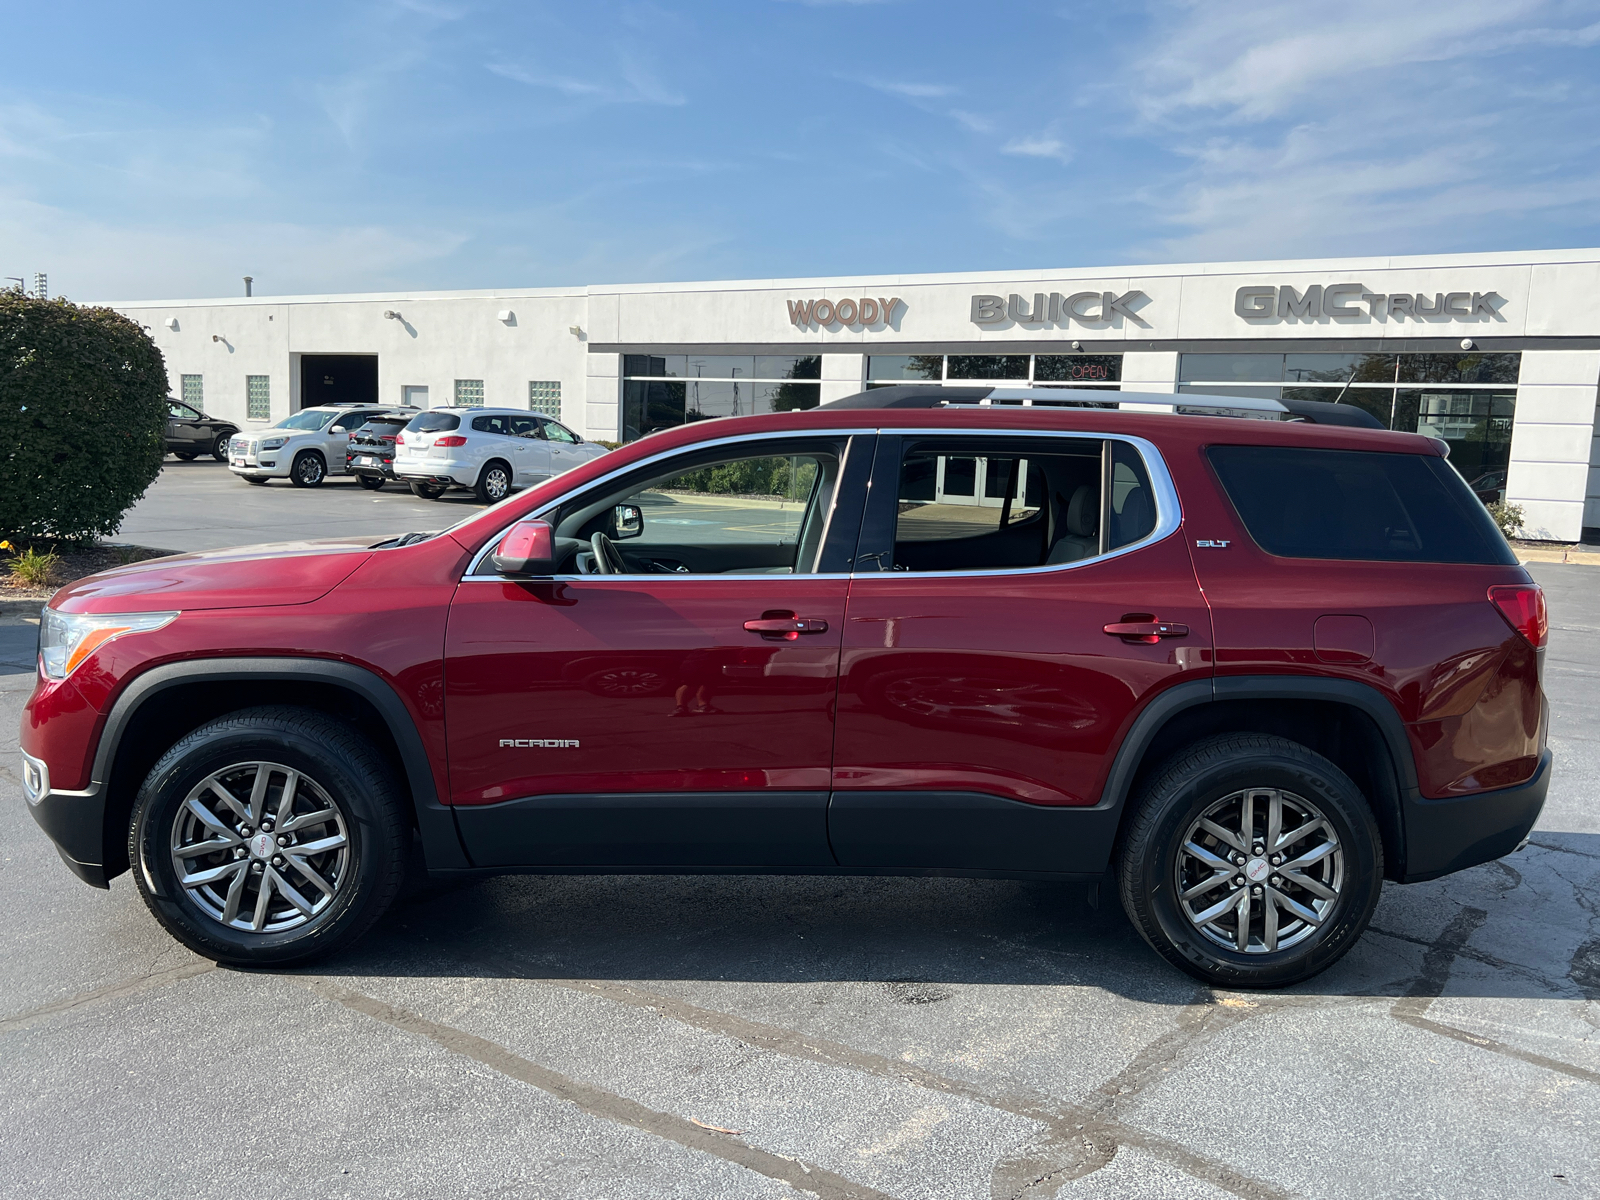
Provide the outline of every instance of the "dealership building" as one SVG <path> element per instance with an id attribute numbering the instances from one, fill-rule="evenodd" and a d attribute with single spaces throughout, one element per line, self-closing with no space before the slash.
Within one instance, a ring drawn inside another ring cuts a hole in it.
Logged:
<path id="1" fill-rule="evenodd" d="M 917 380 L 1332 400 L 1361 407 L 1390 427 L 1445 438 L 1454 463 L 1481 491 L 1521 505 L 1529 535 L 1569 543 L 1600 526 L 1600 447 L 1596 427 L 1600 358 L 1600 249 L 1491 254 L 472 291 L 215 299 L 113 304 L 147 328 L 164 353 L 175 396 L 246 428 L 264 427 L 303 407 L 345 399 L 431 407 L 478 404 L 545 411 L 593 439 L 628 440 L 686 421 L 814 406 L 873 386 Z"/>

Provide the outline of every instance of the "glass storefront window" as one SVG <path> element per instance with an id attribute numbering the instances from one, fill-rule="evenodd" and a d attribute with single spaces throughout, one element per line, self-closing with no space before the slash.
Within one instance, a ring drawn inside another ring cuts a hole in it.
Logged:
<path id="1" fill-rule="evenodd" d="M 1450 461 L 1469 482 L 1483 474 L 1504 469 L 1508 462 L 1516 392 L 1479 390 L 1470 391 L 1401 389 L 1395 395 L 1395 428 L 1407 428 L 1426 435 L 1444 439 L 1450 446 Z"/>
<path id="2" fill-rule="evenodd" d="M 943 376 L 943 355 L 882 356 L 874 355 L 868 358 L 868 379 L 877 382 L 941 380 Z"/>
<path id="3" fill-rule="evenodd" d="M 1342 385 L 1347 382 L 1394 383 L 1396 376 L 1397 355 L 1380 353 L 1362 354 L 1286 354 L 1283 379 L 1287 383 L 1336 383 Z"/>
<path id="4" fill-rule="evenodd" d="M 1399 383 L 1450 383 L 1517 384 L 1520 372 L 1520 353 L 1457 352 L 1440 354 L 1409 354 L 1401 356 Z"/>
<path id="5" fill-rule="evenodd" d="M 1034 359 L 1033 381 L 1040 382 L 1104 383 L 1120 381 L 1122 355 L 1081 355 L 1037 355 Z"/>
<path id="6" fill-rule="evenodd" d="M 1179 360 L 1179 382 L 1201 381 L 1206 382 L 1282 382 L 1285 355 L 1279 354 L 1181 354 Z"/>
<path id="7" fill-rule="evenodd" d="M 1029 355 L 949 355 L 947 365 L 946 378 L 950 380 L 1007 380 L 1026 381 L 1029 377 Z"/>
<path id="8" fill-rule="evenodd" d="M 761 380 L 821 379 L 821 355 L 805 355 L 801 356 L 755 356 L 753 378 Z"/>

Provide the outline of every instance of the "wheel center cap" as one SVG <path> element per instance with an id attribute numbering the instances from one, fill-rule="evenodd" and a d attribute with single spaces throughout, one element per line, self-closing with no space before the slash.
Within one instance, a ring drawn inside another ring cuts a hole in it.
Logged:
<path id="1" fill-rule="evenodd" d="M 1260 883 L 1266 880 L 1272 869 L 1268 859 L 1260 857 L 1256 857 L 1249 860 L 1245 866 L 1244 873 L 1247 879 L 1253 883 Z"/>
<path id="2" fill-rule="evenodd" d="M 251 854 L 254 858 L 264 860 L 272 857 L 277 852 L 277 842 L 271 833 L 262 832 L 255 835 L 248 843 Z"/>

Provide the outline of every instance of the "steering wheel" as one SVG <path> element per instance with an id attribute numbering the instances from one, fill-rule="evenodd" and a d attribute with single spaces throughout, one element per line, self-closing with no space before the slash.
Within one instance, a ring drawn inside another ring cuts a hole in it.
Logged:
<path id="1" fill-rule="evenodd" d="M 629 569 L 612 540 L 602 532 L 597 531 L 591 537 L 590 542 L 596 574 L 629 574 Z"/>

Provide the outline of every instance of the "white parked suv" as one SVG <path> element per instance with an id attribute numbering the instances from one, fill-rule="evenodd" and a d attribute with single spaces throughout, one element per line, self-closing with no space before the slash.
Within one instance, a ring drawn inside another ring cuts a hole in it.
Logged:
<path id="1" fill-rule="evenodd" d="M 262 485 L 274 478 L 287 478 L 297 487 L 317 487 L 330 475 L 347 474 L 347 452 L 349 436 L 373 417 L 393 413 L 412 413 L 419 410 L 404 407 L 347 404 L 309 407 L 291 415 L 270 428 L 237 434 L 230 440 L 228 458 L 230 471 L 249 482 Z"/>
<path id="2" fill-rule="evenodd" d="M 408 483 L 416 496 L 435 500 L 452 486 L 473 489 L 481 503 L 494 504 L 515 490 L 542 482 L 607 452 L 605 447 L 586 441 L 554 419 L 525 410 L 475 407 L 432 410 L 415 416 L 395 439 L 394 476 Z"/>

